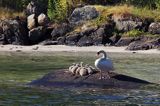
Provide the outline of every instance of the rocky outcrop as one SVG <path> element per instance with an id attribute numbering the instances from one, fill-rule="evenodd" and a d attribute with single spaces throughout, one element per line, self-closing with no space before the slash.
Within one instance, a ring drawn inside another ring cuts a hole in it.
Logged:
<path id="1" fill-rule="evenodd" d="M 158 48 L 160 47 L 160 38 L 145 37 L 141 37 L 141 38 L 129 44 L 129 46 L 125 49 L 130 50 L 146 50 Z"/>
<path id="2" fill-rule="evenodd" d="M 32 44 L 36 44 L 42 41 L 46 38 L 45 36 L 46 30 L 43 26 L 39 26 L 39 27 L 33 29 L 29 31 L 29 39 L 31 43 Z"/>
<path id="3" fill-rule="evenodd" d="M 103 75 L 105 78 L 101 80 L 99 80 L 100 73 L 98 73 L 98 72 L 91 75 L 86 76 L 74 75 L 66 70 L 56 70 L 56 71 L 49 73 L 43 76 L 42 78 L 31 81 L 33 82 L 28 83 L 28 85 L 36 87 L 44 87 L 48 88 L 63 87 L 76 87 L 80 88 L 81 87 L 85 87 L 90 88 L 88 87 L 95 88 L 99 87 L 102 88 L 116 88 L 131 89 L 140 88 L 146 85 L 151 84 L 151 83 L 144 80 L 143 80 L 128 76 L 116 73 L 109 73 L 110 79 L 108 79 L 108 74 L 104 73 L 103 74 Z"/>
<path id="4" fill-rule="evenodd" d="M 158 22 L 154 22 L 150 24 L 149 27 L 149 32 L 152 34 L 160 34 L 160 23 Z"/>
<path id="5" fill-rule="evenodd" d="M 9 44 L 24 45 L 28 45 L 29 43 L 27 32 L 27 28 L 25 26 L 25 22 L 17 19 L 18 20 L 1 20 L 0 23 L 0 31 L 1 29 L 0 34 L 0 38 L 1 44 Z"/>
<path id="6" fill-rule="evenodd" d="M 67 45 L 74 46 L 72 45 L 77 45 L 77 43 L 81 37 L 81 34 L 78 32 L 73 32 L 66 35 L 66 37 L 65 44 Z"/>
<path id="7" fill-rule="evenodd" d="M 51 34 L 52 40 L 57 40 L 57 38 L 64 36 L 72 30 L 72 28 L 69 24 L 63 23 L 62 25 L 58 25 L 54 27 L 52 33 Z"/>
<path id="8" fill-rule="evenodd" d="M 128 16 L 114 16 L 112 17 L 114 21 L 116 24 L 116 28 L 120 31 L 124 32 L 129 31 L 135 29 L 142 29 L 143 23 L 143 22 L 140 18 L 136 17 Z"/>
<path id="9" fill-rule="evenodd" d="M 79 46 L 92 46 L 94 43 L 92 38 L 87 36 L 83 36 L 85 37 L 80 38 L 77 44 Z"/>
<path id="10" fill-rule="evenodd" d="M 114 45 L 117 46 L 127 46 L 135 40 L 135 38 L 133 37 L 123 37 Z"/>
<path id="11" fill-rule="evenodd" d="M 97 10 L 95 10 L 97 9 L 91 6 L 83 6 L 85 7 L 76 8 L 71 15 L 69 19 L 70 23 L 75 23 L 76 24 L 83 23 L 85 21 L 93 19 L 98 17 L 99 14 Z"/>

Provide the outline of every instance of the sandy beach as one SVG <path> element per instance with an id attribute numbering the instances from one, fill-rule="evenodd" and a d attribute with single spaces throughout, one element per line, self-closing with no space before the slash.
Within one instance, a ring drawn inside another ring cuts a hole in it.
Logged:
<path id="1" fill-rule="evenodd" d="M 154 49 L 149 50 L 145 50 L 131 51 L 126 50 L 125 51 L 126 47 L 122 47 L 106 46 L 95 46 L 83 47 L 71 46 L 59 45 L 43 46 L 41 45 L 27 46 L 10 45 L 9 45 L 1 45 L 0 48 L 0 52 L 23 52 L 27 53 L 34 52 L 45 52 L 49 53 L 56 52 L 97 52 L 99 50 L 105 50 L 106 52 L 121 53 L 132 53 L 149 54 L 160 54 L 160 50 Z"/>

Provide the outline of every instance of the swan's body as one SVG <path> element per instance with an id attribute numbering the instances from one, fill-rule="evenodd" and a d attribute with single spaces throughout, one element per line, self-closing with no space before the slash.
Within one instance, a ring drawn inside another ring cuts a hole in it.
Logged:
<path id="1" fill-rule="evenodd" d="M 103 72 L 107 72 L 107 73 L 111 71 L 113 71 L 114 67 L 113 69 L 113 64 L 111 60 L 107 57 L 107 55 L 105 51 L 101 50 L 102 51 L 97 52 L 97 55 L 103 54 L 103 56 L 95 61 L 95 67 L 100 70 L 101 76 L 100 77 L 102 80 L 102 70 Z"/>

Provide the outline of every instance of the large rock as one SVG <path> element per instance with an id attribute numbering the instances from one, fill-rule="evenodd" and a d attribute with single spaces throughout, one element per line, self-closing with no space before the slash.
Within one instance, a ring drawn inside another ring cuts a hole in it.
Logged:
<path id="1" fill-rule="evenodd" d="M 33 14 L 27 17 L 27 26 L 29 30 L 30 30 L 36 27 L 37 25 L 36 26 L 37 22 L 36 23 L 37 19 L 36 21 L 36 16 L 37 15 Z"/>
<path id="2" fill-rule="evenodd" d="M 111 46 L 112 45 L 116 45 L 117 42 L 121 39 L 121 35 L 117 34 L 114 34 L 110 39 L 112 42 Z"/>
<path id="3" fill-rule="evenodd" d="M 98 11 L 96 10 L 97 9 L 91 6 L 83 6 L 85 7 L 77 8 L 75 9 L 71 15 L 71 18 L 70 16 L 69 21 L 72 23 L 77 23 L 75 24 L 82 23 L 85 21 L 93 19 L 98 17 L 99 15 Z"/>
<path id="4" fill-rule="evenodd" d="M 108 44 L 112 44 L 113 43 L 109 38 L 113 35 L 111 34 L 110 34 L 107 32 L 105 27 L 101 27 L 99 28 L 94 32 L 91 34 L 91 37 L 93 40 L 94 45 L 99 45 L 104 44 L 102 45 Z"/>
<path id="5" fill-rule="evenodd" d="M 124 17 L 126 16 L 113 16 L 113 19 L 116 24 L 116 27 L 118 30 L 123 32 L 128 31 L 135 29 L 142 29 L 143 23 L 143 22 L 140 18 L 129 16 Z"/>
<path id="6" fill-rule="evenodd" d="M 158 22 L 154 22 L 150 24 L 149 27 L 149 32 L 152 34 L 160 34 L 160 23 Z"/>
<path id="7" fill-rule="evenodd" d="M 66 37 L 65 36 L 57 38 L 57 41 L 59 45 L 65 45 Z"/>
<path id="8" fill-rule="evenodd" d="M 77 44 L 79 46 L 91 46 L 95 43 L 93 43 L 93 39 L 91 37 L 85 36 L 81 38 L 80 39 Z"/>
<path id="9" fill-rule="evenodd" d="M 41 26 L 47 26 L 49 22 L 49 18 L 47 17 L 48 16 L 42 13 L 38 16 L 38 24 Z"/>
<path id="10" fill-rule="evenodd" d="M 135 38 L 133 37 L 123 37 L 114 45 L 119 46 L 127 46 L 135 40 Z"/>
<path id="11" fill-rule="evenodd" d="M 145 50 L 154 49 L 160 47 L 160 38 L 153 38 L 143 37 L 139 40 L 137 40 L 129 44 L 129 46 L 125 49 L 130 50 Z"/>
<path id="12" fill-rule="evenodd" d="M 1 28 L 0 34 L 1 44 L 9 44 L 24 45 L 28 45 L 29 43 L 28 37 L 27 34 L 27 28 L 25 22 L 19 19 L 15 20 L 6 20 L 0 21 L 0 30 Z"/>
<path id="13" fill-rule="evenodd" d="M 55 40 L 59 37 L 65 36 L 66 34 L 72 30 L 72 28 L 69 24 L 63 23 L 62 25 L 58 26 L 56 26 L 53 30 L 51 34 L 53 40 Z"/>
<path id="14" fill-rule="evenodd" d="M 77 43 L 81 37 L 81 34 L 78 32 L 74 32 L 70 33 L 66 35 L 66 39 L 65 43 L 68 45 L 73 45 L 71 46 L 76 45 L 77 45 Z"/>
<path id="15" fill-rule="evenodd" d="M 29 37 L 31 44 L 36 44 L 44 40 L 45 40 L 46 36 L 45 38 L 46 29 L 44 27 L 40 26 L 38 27 L 33 29 L 29 31 Z"/>
<path id="16" fill-rule="evenodd" d="M 146 85 L 151 84 L 150 82 L 143 80 L 128 76 L 116 73 L 109 73 L 109 74 L 111 78 L 109 79 L 108 80 L 108 75 L 107 73 L 103 73 L 103 75 L 105 78 L 101 80 L 99 80 L 100 73 L 96 73 L 88 76 L 84 76 L 74 75 L 66 70 L 57 70 L 52 72 L 51 72 L 47 74 L 41 78 L 35 80 L 29 83 L 28 85 L 36 87 L 43 87 L 50 88 L 61 87 L 65 87 L 69 88 L 70 87 L 75 88 L 73 87 L 81 88 L 79 87 L 85 88 L 83 87 L 92 88 L 111 88 L 115 88 L 132 89 L 144 87 Z"/>

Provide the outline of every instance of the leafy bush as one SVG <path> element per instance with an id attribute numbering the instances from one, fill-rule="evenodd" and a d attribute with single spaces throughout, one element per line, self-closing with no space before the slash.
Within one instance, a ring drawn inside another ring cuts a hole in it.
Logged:
<path id="1" fill-rule="evenodd" d="M 155 4 L 156 4 L 157 9 L 160 10 L 160 0 L 156 0 Z"/>
<path id="2" fill-rule="evenodd" d="M 49 0 L 48 3 L 48 15 L 51 20 L 56 21 L 63 21 L 67 16 L 67 1 L 65 0 Z"/>
<path id="3" fill-rule="evenodd" d="M 144 32 L 134 29 L 134 30 L 129 31 L 125 33 L 124 32 L 124 36 L 132 37 L 136 37 L 142 35 Z"/>

